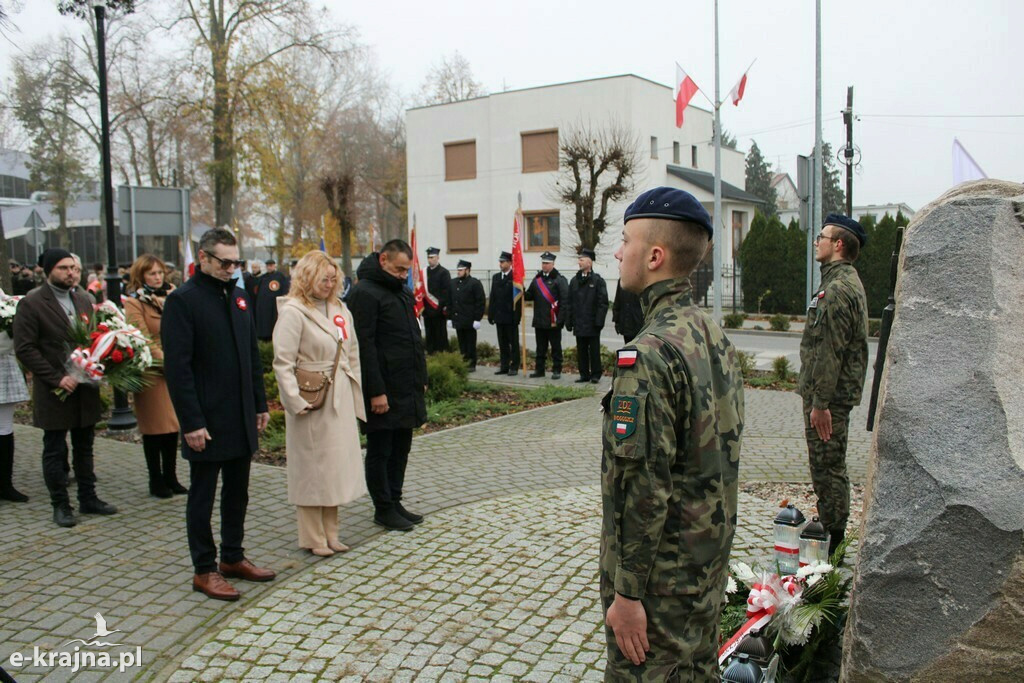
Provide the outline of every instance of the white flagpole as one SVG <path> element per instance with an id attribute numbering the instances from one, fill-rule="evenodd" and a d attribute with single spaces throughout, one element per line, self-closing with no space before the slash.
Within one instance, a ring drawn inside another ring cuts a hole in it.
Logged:
<path id="1" fill-rule="evenodd" d="M 713 299 L 713 318 L 717 324 L 722 321 L 722 278 L 721 267 L 722 263 L 721 247 L 724 236 L 724 222 L 722 218 L 721 193 L 721 140 L 719 62 L 718 0 L 714 2 L 715 53 L 714 138 L 715 169 L 714 184 L 714 216 L 713 263 L 714 294 Z"/>

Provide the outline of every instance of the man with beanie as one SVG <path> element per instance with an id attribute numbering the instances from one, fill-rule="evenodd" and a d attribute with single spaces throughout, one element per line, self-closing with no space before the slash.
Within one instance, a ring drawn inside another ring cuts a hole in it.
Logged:
<path id="1" fill-rule="evenodd" d="M 488 305 L 488 322 L 497 327 L 497 338 L 499 349 L 499 370 L 493 374 L 514 376 L 518 374 L 520 359 L 520 349 L 518 327 L 522 312 L 522 300 L 514 301 L 514 286 L 511 266 L 512 258 L 510 252 L 501 252 L 499 259 L 499 271 L 493 275 Z"/>
<path id="2" fill-rule="evenodd" d="M 580 376 L 576 383 L 590 382 L 595 384 L 599 382 L 602 372 L 600 353 L 600 335 L 605 322 L 609 302 L 606 283 L 600 275 L 593 271 L 593 265 L 596 255 L 593 249 L 581 249 L 578 258 L 579 270 L 569 284 L 568 309 L 566 320 L 566 329 L 574 333 L 577 343 L 577 360 Z"/>
<path id="3" fill-rule="evenodd" d="M 527 288 L 524 299 L 534 302 L 533 326 L 536 338 L 536 368 L 531 377 L 544 377 L 548 347 L 550 347 L 552 363 L 552 379 L 560 379 L 563 360 L 561 340 L 561 329 L 565 319 L 568 284 L 565 278 L 554 267 L 556 255 L 546 250 L 541 256 L 541 269 Z"/>
<path id="4" fill-rule="evenodd" d="M 14 342 L 16 355 L 24 367 L 32 373 L 33 423 L 43 430 L 43 474 L 54 510 L 53 521 L 61 527 L 72 527 L 77 523 L 68 494 L 68 450 L 66 439 L 70 430 L 73 469 L 77 484 L 79 511 L 84 514 L 112 515 L 118 511 L 115 507 L 99 499 L 96 495 L 93 452 L 94 428 L 102 412 L 98 387 L 80 383 L 66 371 L 72 339 L 72 326 L 80 320 L 88 321 L 92 313 L 92 305 L 86 294 L 71 291 L 80 277 L 74 257 L 65 249 L 51 248 L 42 253 L 39 262 L 46 279 L 43 285 L 29 293 L 20 303 L 14 322 Z M 60 388 L 67 396 L 62 400 L 54 392 Z"/>

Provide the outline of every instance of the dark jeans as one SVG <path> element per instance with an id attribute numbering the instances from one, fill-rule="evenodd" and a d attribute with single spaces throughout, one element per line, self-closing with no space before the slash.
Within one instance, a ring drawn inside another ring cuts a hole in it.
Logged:
<path id="1" fill-rule="evenodd" d="M 210 462 L 190 461 L 190 484 L 186 507 L 186 521 L 188 542 L 195 573 L 207 573 L 217 570 L 217 550 L 212 531 L 211 522 L 218 480 L 222 478 L 221 497 L 221 542 L 220 553 L 221 561 L 230 564 L 245 559 L 243 546 L 244 526 L 248 501 L 248 492 L 251 456 Z"/>
<path id="2" fill-rule="evenodd" d="M 500 359 L 499 370 L 506 371 L 518 370 L 520 362 L 520 347 L 518 335 L 518 325 L 514 324 L 496 324 Z"/>
<path id="3" fill-rule="evenodd" d="M 72 465 L 77 483 L 79 503 L 96 500 L 93 448 L 94 426 L 90 426 L 68 430 L 44 430 L 42 462 L 43 476 L 53 505 L 69 504 L 68 488 L 68 458 L 67 435 L 69 430 L 71 435 Z"/>
<path id="4" fill-rule="evenodd" d="M 365 461 L 365 473 L 368 490 L 375 507 L 379 511 L 384 511 L 401 501 L 405 475 L 412 438 L 413 429 L 376 430 L 366 434 L 367 442 Z"/>
<path id="5" fill-rule="evenodd" d="M 424 314 L 425 336 L 425 347 L 427 353 L 445 352 L 449 351 L 449 345 L 447 329 L 447 321 L 442 315 L 428 317 Z"/>
<path id="6" fill-rule="evenodd" d="M 600 336 L 576 336 L 577 344 L 577 360 L 581 377 L 585 379 L 590 379 L 600 377 L 602 373 L 600 354 Z"/>
<path id="7" fill-rule="evenodd" d="M 536 367 L 538 371 L 543 371 L 545 367 L 548 349 L 550 344 L 552 367 L 552 372 L 560 373 L 562 368 L 563 360 L 561 338 L 561 327 L 554 328 L 535 328 L 535 335 L 537 343 L 536 358 Z"/>
<path id="8" fill-rule="evenodd" d="M 457 334 L 460 351 L 464 359 L 468 361 L 471 366 L 475 366 L 477 362 L 477 352 L 476 348 L 477 340 L 477 331 L 471 327 L 467 329 L 458 329 Z"/>

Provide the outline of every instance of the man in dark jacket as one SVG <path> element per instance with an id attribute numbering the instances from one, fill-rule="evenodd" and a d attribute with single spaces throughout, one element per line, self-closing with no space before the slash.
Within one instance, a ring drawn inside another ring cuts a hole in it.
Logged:
<path id="1" fill-rule="evenodd" d="M 577 383 L 587 382 L 598 383 L 602 372 L 600 357 L 600 334 L 605 322 L 609 302 L 606 284 L 602 277 L 592 270 L 596 252 L 590 249 L 581 249 L 578 261 L 580 269 L 569 285 L 569 313 L 566 319 L 566 328 L 575 334 L 577 342 L 577 356 L 580 373 Z"/>
<path id="2" fill-rule="evenodd" d="M 639 296 L 622 288 L 621 283 L 617 287 L 612 309 L 613 322 L 615 331 L 623 337 L 626 344 L 630 343 L 637 335 L 643 326 L 644 316 Z"/>
<path id="3" fill-rule="evenodd" d="M 73 345 L 71 329 L 79 321 L 88 321 L 93 309 L 88 296 L 71 290 L 80 275 L 74 257 L 64 249 L 50 248 L 41 255 L 40 262 L 46 277 L 45 283 L 32 291 L 19 303 L 13 326 L 13 339 L 17 358 L 32 375 L 33 424 L 43 430 L 43 476 L 52 501 L 54 522 L 63 527 L 72 527 L 77 523 L 68 495 L 68 450 L 66 440 L 69 430 L 71 436 L 72 464 L 76 480 L 80 513 L 109 515 L 117 512 L 115 507 L 99 499 L 96 495 L 93 452 L 94 430 L 102 412 L 98 386 L 81 384 L 65 369 Z M 63 401 L 54 392 L 57 388 L 68 394 Z"/>
<path id="4" fill-rule="evenodd" d="M 456 330 L 461 354 L 468 363 L 470 372 L 476 371 L 477 353 L 477 331 L 480 327 L 485 311 L 485 297 L 482 285 L 475 277 L 471 276 L 471 261 L 459 260 L 457 270 L 457 276 L 451 283 L 451 305 L 449 311 L 451 325 Z"/>
<path id="5" fill-rule="evenodd" d="M 499 271 L 493 275 L 488 306 L 488 322 L 496 327 L 500 358 L 499 370 L 493 374 L 499 375 L 506 374 L 510 376 L 517 376 L 520 359 L 520 346 L 518 336 L 518 326 L 522 313 L 522 301 L 514 301 L 514 286 L 511 265 L 512 258 L 510 252 L 501 252 L 499 259 Z"/>
<path id="6" fill-rule="evenodd" d="M 451 279 L 449 271 L 439 264 L 439 249 L 435 247 L 430 247 L 426 250 L 428 265 L 426 276 L 426 294 L 423 314 L 426 336 L 426 353 L 449 352 L 449 343 L 446 323 L 451 294 Z"/>
<path id="7" fill-rule="evenodd" d="M 277 319 L 277 298 L 288 294 L 290 279 L 276 269 L 276 261 L 271 259 L 266 262 L 266 273 L 261 276 L 254 282 L 255 293 L 255 321 L 258 340 L 267 341 L 271 340 Z"/>
<path id="8" fill-rule="evenodd" d="M 541 256 L 541 268 L 529 286 L 525 295 L 526 300 L 534 302 L 534 312 L 532 325 L 535 331 L 537 345 L 536 354 L 536 371 L 530 377 L 544 377 L 548 346 L 551 348 L 552 368 L 552 379 L 560 379 L 562 364 L 561 329 L 565 320 L 566 308 L 565 304 L 568 297 L 568 282 L 554 267 L 555 255 L 546 251 Z"/>
<path id="9" fill-rule="evenodd" d="M 427 377 L 425 354 L 412 294 L 405 285 L 412 262 L 412 250 L 406 242 L 396 239 L 386 243 L 381 250 L 366 257 L 357 269 L 358 282 L 352 288 L 347 303 L 352 313 L 359 346 L 363 393 L 366 404 L 367 421 L 363 427 L 367 437 L 365 464 L 367 487 L 375 507 L 374 522 L 389 530 L 408 530 L 422 521 L 423 517 L 404 508 L 401 502 L 406 468 L 414 429 L 426 421 L 425 396 Z"/>
<path id="10" fill-rule="evenodd" d="M 226 229 L 207 230 L 199 242 L 198 265 L 194 276 L 167 297 L 161 325 L 161 340 L 164 353 L 164 369 L 168 390 L 184 436 L 183 456 L 190 464 L 190 484 L 186 508 L 187 537 L 195 573 L 192 588 L 214 599 L 237 600 L 240 594 L 224 577 L 266 582 L 276 577 L 273 571 L 256 567 L 244 556 L 243 541 L 251 459 L 258 448 L 258 433 L 265 428 L 269 420 L 254 321 L 248 297 L 232 276 L 239 266 L 239 250 L 234 236 Z M 211 522 L 218 477 L 221 481 L 221 560 L 218 566 Z"/>

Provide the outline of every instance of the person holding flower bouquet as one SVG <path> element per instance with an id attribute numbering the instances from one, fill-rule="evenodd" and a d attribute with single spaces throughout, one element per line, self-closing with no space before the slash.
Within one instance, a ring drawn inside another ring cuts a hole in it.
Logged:
<path id="1" fill-rule="evenodd" d="M 179 483 L 176 474 L 176 464 L 179 442 L 179 426 L 162 372 L 156 370 L 149 373 L 150 385 L 142 391 L 134 394 L 134 406 L 139 430 L 142 435 L 144 452 L 149 476 L 149 490 L 151 495 L 160 498 L 168 498 L 175 494 L 187 494 L 187 489 Z M 163 352 L 160 343 L 161 323 L 165 299 L 174 287 L 165 282 L 165 268 L 162 260 L 151 254 L 142 254 L 131 266 L 128 287 L 129 295 L 123 299 L 126 319 L 150 338 L 153 358 L 162 362 Z"/>
<path id="2" fill-rule="evenodd" d="M 68 457 L 67 437 L 70 430 L 73 467 L 77 483 L 79 508 L 83 514 L 115 514 L 117 508 L 99 499 L 96 493 L 93 456 L 94 428 L 102 412 L 98 386 L 79 382 L 67 368 L 69 351 L 75 344 L 74 333 L 80 323 L 90 321 L 93 307 L 86 294 L 71 291 L 78 277 L 73 256 L 64 249 L 50 248 L 41 255 L 40 262 L 46 278 L 43 285 L 30 292 L 19 304 L 13 327 L 15 352 L 19 361 L 32 375 L 33 422 L 35 426 L 44 430 L 42 454 L 44 478 L 54 510 L 54 521 L 61 527 L 71 527 L 77 523 L 68 495 L 67 461 Z M 63 397 L 57 395 L 57 390 L 63 391 Z"/>
<path id="3" fill-rule="evenodd" d="M 29 400 L 29 396 L 24 378 L 15 358 L 13 340 L 13 322 L 20 297 L 9 297 L 0 288 L 0 499 L 16 502 L 27 502 L 29 498 L 14 488 L 12 478 L 14 449 L 13 416 L 17 403 Z"/>

